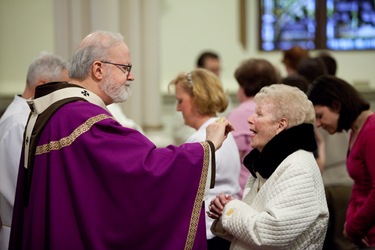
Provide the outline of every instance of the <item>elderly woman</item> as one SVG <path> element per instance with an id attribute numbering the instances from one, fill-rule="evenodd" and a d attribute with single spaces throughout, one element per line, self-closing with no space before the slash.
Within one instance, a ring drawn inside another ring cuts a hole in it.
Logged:
<path id="1" fill-rule="evenodd" d="M 225 238 L 231 241 L 231 249 L 321 249 L 327 228 L 328 212 L 322 180 L 313 152 L 316 148 L 314 129 L 315 115 L 312 103 L 308 100 L 306 95 L 298 88 L 281 84 L 276 84 L 263 88 L 255 97 L 256 111 L 248 120 L 251 137 L 251 145 L 254 149 L 245 157 L 244 163 L 249 169 L 251 173 L 247 183 L 242 201 L 234 199 L 231 195 L 222 193 L 210 202 L 209 216 L 215 219 L 211 229 L 214 234 Z"/>
<path id="2" fill-rule="evenodd" d="M 238 85 L 237 97 L 240 104 L 227 115 L 228 120 L 232 125 L 234 129 L 232 133 L 237 144 L 239 151 L 241 163 L 243 159 L 252 149 L 250 145 L 250 133 L 246 119 L 243 117 L 249 117 L 255 110 L 254 96 L 259 92 L 262 87 L 277 83 L 278 83 L 279 79 L 278 73 L 270 62 L 264 59 L 256 58 L 251 58 L 242 62 L 235 72 L 234 75 L 237 81 Z M 240 198 L 242 198 L 243 192 L 248 178 L 250 174 L 249 170 L 242 164 L 239 181 L 241 189 Z"/>
<path id="3" fill-rule="evenodd" d="M 205 140 L 206 136 L 206 127 L 218 119 L 216 114 L 225 110 L 227 106 L 228 102 L 225 92 L 218 77 L 208 70 L 202 69 L 196 69 L 188 73 L 181 73 L 170 83 L 169 87 L 174 87 L 177 101 L 177 111 L 181 111 L 186 125 L 190 126 L 196 130 L 187 140 L 187 142 L 195 142 Z M 206 198 L 205 206 L 207 212 L 209 201 L 222 192 L 224 192 L 236 197 L 240 190 L 239 181 L 239 177 L 241 165 L 238 149 L 232 134 L 230 133 L 220 149 L 216 151 L 216 183 L 214 188 L 210 190 Z M 230 242 L 215 236 L 211 233 L 210 228 L 213 220 L 206 215 L 206 229 L 208 242 L 208 249 L 229 249 Z"/>

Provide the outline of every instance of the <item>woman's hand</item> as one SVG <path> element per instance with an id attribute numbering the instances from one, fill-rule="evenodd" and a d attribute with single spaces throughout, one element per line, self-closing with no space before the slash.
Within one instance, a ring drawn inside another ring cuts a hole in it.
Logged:
<path id="1" fill-rule="evenodd" d="M 368 240 L 368 238 L 367 237 L 363 237 L 360 241 L 361 242 L 356 241 L 347 234 L 346 229 L 346 224 L 345 222 L 344 227 L 343 234 L 345 238 L 346 238 L 350 241 L 354 243 L 359 245 L 361 247 L 368 247 L 370 246 Z"/>
<path id="2" fill-rule="evenodd" d="M 214 219 L 218 219 L 221 217 L 222 213 L 223 210 L 226 204 L 232 200 L 233 200 L 233 197 L 229 195 L 225 195 L 224 193 L 221 193 L 215 197 L 210 203 L 209 207 L 209 211 L 207 211 L 207 215 L 211 218 Z"/>

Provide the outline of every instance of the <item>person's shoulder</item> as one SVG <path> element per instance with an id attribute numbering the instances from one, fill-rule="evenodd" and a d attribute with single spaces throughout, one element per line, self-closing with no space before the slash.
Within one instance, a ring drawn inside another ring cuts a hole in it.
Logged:
<path id="1" fill-rule="evenodd" d="M 286 159 L 287 161 L 294 162 L 298 162 L 305 161 L 305 160 L 309 162 L 312 160 L 316 161 L 315 160 L 313 153 L 305 150 L 300 149 L 290 154 Z"/>
<path id="2" fill-rule="evenodd" d="M 0 118 L 0 120 L 3 120 L 10 116 L 22 114 L 23 115 L 28 115 L 30 111 L 30 109 L 25 99 L 21 98 L 23 97 L 16 96 L 9 104 L 6 108 L 4 112 Z"/>
<path id="3" fill-rule="evenodd" d="M 312 168 L 317 168 L 315 169 L 319 170 L 319 168 L 314 157 L 313 153 L 305 150 L 298 150 L 288 155 L 280 165 L 283 169 L 284 168 L 291 170 L 294 169 L 300 172 L 310 172 Z"/>
<path id="4" fill-rule="evenodd" d="M 369 125 L 373 128 L 375 128 L 375 113 L 374 113 L 369 116 L 367 122 L 368 120 Z"/>
<path id="5" fill-rule="evenodd" d="M 362 136 L 358 136 L 357 140 L 361 140 L 370 141 L 374 140 L 375 136 L 375 113 L 368 117 L 366 121 L 362 127 L 359 133 Z"/>
<path id="6" fill-rule="evenodd" d="M 205 141 L 206 137 L 206 133 L 205 130 L 196 130 L 198 131 L 194 131 L 193 134 L 190 135 L 186 141 L 187 143 L 196 142 Z"/>
<path id="7" fill-rule="evenodd" d="M 18 101 L 14 100 L 7 108 L 3 114 L 0 119 L 0 127 L 3 128 L 8 127 L 25 126 L 30 112 L 30 110 L 25 100 L 23 103 L 22 103 Z"/>
<path id="8" fill-rule="evenodd" d="M 73 125 L 87 123 L 89 124 L 98 122 L 98 120 L 109 120 L 107 119 L 112 118 L 111 120 L 115 121 L 110 113 L 105 109 L 95 104 L 89 102 L 83 101 L 72 101 L 74 102 L 67 103 L 57 109 L 57 111 L 52 115 L 51 120 L 60 123 L 64 124 L 68 121 Z"/>
<path id="9" fill-rule="evenodd" d="M 28 117 L 28 114 L 16 113 L 13 114 L 5 117 L 3 117 L 0 121 L 0 129 L 1 131 L 17 127 L 24 128 L 26 125 Z"/>
<path id="10" fill-rule="evenodd" d="M 232 162 L 233 165 L 240 165 L 241 163 L 240 155 L 239 154 L 239 150 L 236 142 L 232 133 L 229 133 L 227 137 L 224 141 L 221 147 L 217 152 L 220 155 L 225 155 L 225 157 L 233 159 L 235 159 L 235 162 Z"/>
<path id="11" fill-rule="evenodd" d="M 63 112 L 67 112 L 71 114 L 76 114 L 82 116 L 90 116 L 94 114 L 104 113 L 110 115 L 110 113 L 105 109 L 100 106 L 97 105 L 86 101 L 73 101 L 62 106 L 59 110 L 62 110 Z"/>
<path id="12" fill-rule="evenodd" d="M 10 116 L 5 119 L 0 121 L 0 143 L 2 143 L 3 139 L 6 138 L 13 137 L 17 135 L 22 139 L 22 137 L 27 121 L 28 116 L 24 116 L 15 115 L 11 116 Z"/>
<path id="13" fill-rule="evenodd" d="M 319 186 L 319 188 L 323 188 L 323 183 L 321 174 L 318 166 L 312 152 L 310 152 L 303 150 L 297 150 L 286 158 L 280 164 L 275 171 L 275 178 L 280 182 L 290 182 L 294 183 L 296 187 L 304 188 L 309 187 L 309 188 Z M 321 192 L 321 189 L 318 190 Z"/>

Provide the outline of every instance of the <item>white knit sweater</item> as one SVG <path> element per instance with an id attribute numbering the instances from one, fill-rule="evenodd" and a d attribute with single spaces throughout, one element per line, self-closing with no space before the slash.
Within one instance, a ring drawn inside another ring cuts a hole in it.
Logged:
<path id="1" fill-rule="evenodd" d="M 321 174 L 312 153 L 302 150 L 298 150 L 283 160 L 269 179 L 264 179 L 260 176 L 256 178 L 250 176 L 247 183 L 244 196 L 242 201 L 236 200 L 230 201 L 225 207 L 221 218 L 215 221 L 211 228 L 213 233 L 231 241 L 231 250 L 254 249 L 299 249 L 322 249 L 328 222 L 328 211 Z"/>

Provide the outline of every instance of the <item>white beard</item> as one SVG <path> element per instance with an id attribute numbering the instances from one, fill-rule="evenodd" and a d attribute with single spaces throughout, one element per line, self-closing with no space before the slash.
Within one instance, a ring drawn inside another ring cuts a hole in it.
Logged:
<path id="1" fill-rule="evenodd" d="M 111 76 L 109 74 L 109 76 L 105 78 L 103 83 L 100 85 L 100 89 L 111 98 L 114 103 L 123 102 L 125 102 L 131 95 L 131 87 L 125 83 L 120 85 L 114 82 Z"/>

